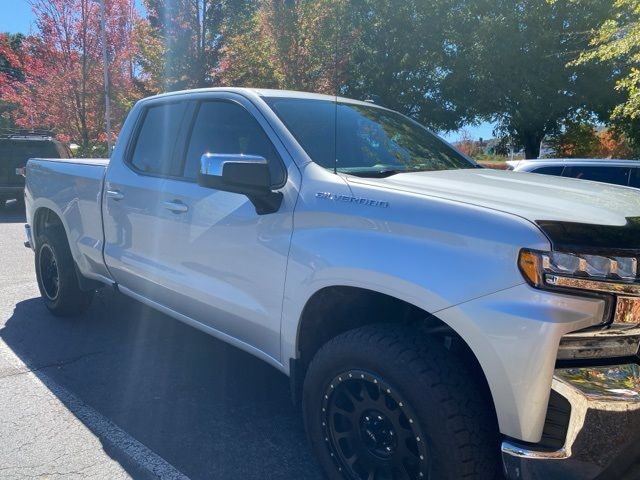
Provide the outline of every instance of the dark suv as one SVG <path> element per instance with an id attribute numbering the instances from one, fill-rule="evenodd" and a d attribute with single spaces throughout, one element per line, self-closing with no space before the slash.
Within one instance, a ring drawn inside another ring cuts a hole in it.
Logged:
<path id="1" fill-rule="evenodd" d="M 50 133 L 26 132 L 8 134 L 0 134 L 0 207 L 4 206 L 5 200 L 15 199 L 22 203 L 24 199 L 23 193 L 25 180 L 21 173 L 21 169 L 25 166 L 28 159 L 33 157 L 46 158 L 70 158 L 70 152 L 67 146 L 53 138 Z"/>

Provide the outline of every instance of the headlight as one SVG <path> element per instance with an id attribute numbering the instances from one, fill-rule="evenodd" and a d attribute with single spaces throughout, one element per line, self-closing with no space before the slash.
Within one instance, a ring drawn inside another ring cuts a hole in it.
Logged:
<path id="1" fill-rule="evenodd" d="M 605 316 L 602 323 L 594 328 L 568 334 L 561 338 L 557 360 L 589 360 L 632 356 L 638 354 L 638 345 L 640 341 L 640 279 L 638 275 L 638 259 L 634 257 L 596 255 L 558 252 L 546 252 L 524 249 L 519 254 L 519 267 L 525 279 L 534 287 L 544 289 L 561 289 L 567 291 L 579 291 L 600 296 L 606 301 Z M 601 329 L 606 324 L 607 330 Z"/>
<path id="2" fill-rule="evenodd" d="M 593 290 L 606 291 L 613 293 L 632 293 L 637 289 L 640 293 L 640 285 L 633 283 L 638 280 L 638 259 L 634 257 L 610 256 L 557 252 L 543 252 L 526 249 L 520 251 L 519 262 L 519 267 L 526 280 L 534 286 L 540 288 L 544 286 L 578 288 Z M 595 283 L 599 284 L 603 282 L 613 282 L 602 288 L 593 288 Z"/>

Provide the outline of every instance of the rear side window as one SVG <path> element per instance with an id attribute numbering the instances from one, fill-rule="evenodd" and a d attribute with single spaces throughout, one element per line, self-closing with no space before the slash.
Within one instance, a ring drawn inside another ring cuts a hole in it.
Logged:
<path id="1" fill-rule="evenodd" d="M 543 167 L 532 170 L 531 169 L 531 173 L 535 173 L 540 174 L 556 176 L 561 176 L 563 172 L 564 167 L 562 166 L 550 166 L 546 167 Z"/>
<path id="2" fill-rule="evenodd" d="M 629 183 L 629 179 L 630 169 L 625 167 L 585 166 L 574 166 L 565 168 L 564 176 L 571 177 L 579 179 L 595 181 L 612 184 L 627 186 Z"/>
<path id="3" fill-rule="evenodd" d="M 8 161 L 13 163 L 22 165 L 30 158 L 59 158 L 60 156 L 55 144 L 51 141 L 42 141 L 38 140 L 30 141 L 8 140 L 4 141 L 0 141 L 0 160 Z"/>
<path id="4" fill-rule="evenodd" d="M 200 166 L 200 159 L 203 154 L 241 154 L 262 156 L 267 160 L 271 173 L 272 185 L 280 185 L 284 180 L 284 169 L 277 153 L 271 142 L 256 120 L 245 108 L 238 104 L 224 101 L 208 101 L 200 105 L 193 127 L 187 150 L 184 173 L 184 177 L 192 180 L 197 178 Z"/>
<path id="5" fill-rule="evenodd" d="M 629 185 L 636 188 L 640 188 L 640 168 L 632 168 L 631 170 L 630 181 Z"/>
<path id="6" fill-rule="evenodd" d="M 179 162 L 175 161 L 174 152 L 176 141 L 186 108 L 186 102 L 159 105 L 147 108 L 136 138 L 134 148 L 130 160 L 131 165 L 140 172 L 155 175 L 178 176 L 180 167 Z"/>

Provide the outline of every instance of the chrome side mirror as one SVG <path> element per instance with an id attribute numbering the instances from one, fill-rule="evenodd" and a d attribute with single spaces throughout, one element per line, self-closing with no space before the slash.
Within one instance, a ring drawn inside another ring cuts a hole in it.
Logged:
<path id="1" fill-rule="evenodd" d="M 203 155 L 200 160 L 200 170 L 198 176 L 198 184 L 204 187 L 246 195 L 252 201 L 258 214 L 272 213 L 278 210 L 282 201 L 282 193 L 271 191 L 271 176 L 268 163 L 264 157 L 252 155 L 232 154 L 212 154 L 208 153 Z"/>

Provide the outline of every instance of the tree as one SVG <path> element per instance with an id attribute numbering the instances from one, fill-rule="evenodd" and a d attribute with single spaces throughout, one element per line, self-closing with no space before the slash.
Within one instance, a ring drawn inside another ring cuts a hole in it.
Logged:
<path id="1" fill-rule="evenodd" d="M 592 118 L 576 117 L 565 121 L 561 131 L 549 137 L 549 144 L 554 150 L 557 156 L 564 158 L 614 158 L 621 159 L 633 157 L 633 150 L 625 135 L 611 128 L 597 128 Z"/>
<path id="2" fill-rule="evenodd" d="M 24 80 L 24 75 L 19 54 L 25 35 L 19 34 L 0 34 L 0 129 L 14 128 L 14 122 L 11 116 L 11 112 L 15 110 L 16 105 L 3 100 L 11 93 L 11 86 L 14 82 Z"/>
<path id="3" fill-rule="evenodd" d="M 601 158 L 630 159 L 635 157 L 634 151 L 631 144 L 625 134 L 611 129 L 606 129 L 598 133 L 599 147 L 598 145 L 597 157 Z"/>
<path id="4" fill-rule="evenodd" d="M 265 0 L 236 36 L 230 38 L 223 52 L 219 73 L 223 84 L 300 89 L 372 100 L 406 114 L 436 129 L 455 129 L 463 123 L 466 106 L 455 101 L 455 92 L 447 92 L 447 83 L 451 72 L 447 64 L 448 48 L 447 36 L 452 24 L 454 6 L 462 0 L 404 0 L 393 2 L 386 0 Z"/>
<path id="5" fill-rule="evenodd" d="M 614 0 L 614 10 L 611 17 L 602 23 L 592 36 L 589 49 L 585 50 L 573 64 L 578 65 L 587 65 L 600 64 L 609 65 L 622 73 L 616 84 L 616 88 L 622 95 L 612 114 L 612 119 L 616 126 L 630 135 L 636 144 L 640 143 L 640 70 L 640 0 Z"/>
<path id="6" fill-rule="evenodd" d="M 13 113 L 17 124 L 26 128 L 50 128 L 63 139 L 78 142 L 81 154 L 94 154 L 93 149 L 106 139 L 104 128 L 104 92 L 99 20 L 99 4 L 91 0 L 34 0 L 33 8 L 36 19 L 37 34 L 24 40 L 18 55 L 24 74 L 24 79 L 10 81 L 6 89 L 6 98 L 20 107 Z M 112 113 L 116 133 L 131 104 L 138 97 L 133 86 L 132 43 L 132 24 L 136 18 L 132 10 L 130 0 L 105 0 L 107 19 L 107 41 L 109 60 L 110 85 L 113 100 Z"/>
<path id="7" fill-rule="evenodd" d="M 600 142 L 594 124 L 581 118 L 567 120 L 563 126 L 562 130 L 551 136 L 549 140 L 549 144 L 553 149 L 558 157 L 565 158 L 590 158 L 596 156 L 600 146 Z"/>
<path id="8" fill-rule="evenodd" d="M 19 52 L 25 37 L 21 34 L 0 33 L 0 86 L 7 85 L 10 80 L 21 80 L 24 75 L 20 63 Z"/>
<path id="9" fill-rule="evenodd" d="M 221 54 L 228 35 L 235 33 L 238 25 L 245 21 L 256 9 L 257 0 L 144 0 L 147 17 L 137 30 L 136 36 L 140 54 L 137 58 L 145 75 L 146 90 L 150 93 L 165 91 L 212 86 L 219 83 L 213 74 L 219 66 Z"/>
<path id="10" fill-rule="evenodd" d="M 457 47 L 453 43 L 458 26 L 458 13 L 465 0 L 404 0 L 391 2 L 386 0 L 359 0 L 350 2 L 350 7 L 342 22 L 343 28 L 352 28 L 357 34 L 348 63 L 344 94 L 361 99 L 374 99 L 378 103 L 408 115 L 420 122 L 437 130 L 454 130 L 472 118 L 466 103 L 458 101 L 461 91 L 457 87 L 459 80 L 466 77 L 466 72 L 456 70 L 454 62 Z M 467 88 L 464 82 L 460 82 L 461 89 Z"/>
<path id="11" fill-rule="evenodd" d="M 611 4 L 600 0 L 560 1 L 538 0 L 478 0 L 469 2 L 459 10 L 457 27 L 452 49 L 453 69 L 458 72 L 457 103 L 469 105 L 480 117 L 498 122 L 500 133 L 508 135 L 524 147 L 527 159 L 539 156 L 540 144 L 545 136 L 557 132 L 563 120 L 581 112 L 594 112 L 606 118 L 613 104 L 613 71 L 610 66 L 568 64 L 575 54 L 589 47 L 589 33 L 611 13 Z"/>
<path id="12" fill-rule="evenodd" d="M 335 94 L 345 78 L 346 62 L 353 35 L 353 29 L 347 27 L 341 30 L 338 23 L 346 14 L 349 3 L 345 0 L 264 0 L 258 9 L 229 40 L 223 51 L 223 57 L 218 70 L 220 81 L 224 84 L 236 86 L 248 86 L 304 90 Z"/>
<path id="13" fill-rule="evenodd" d="M 471 136 L 469 132 L 465 129 L 463 129 L 460 134 L 460 138 L 454 143 L 456 149 L 462 153 L 468 156 L 473 158 L 478 156 L 481 152 L 480 148 L 478 144 Z"/>

